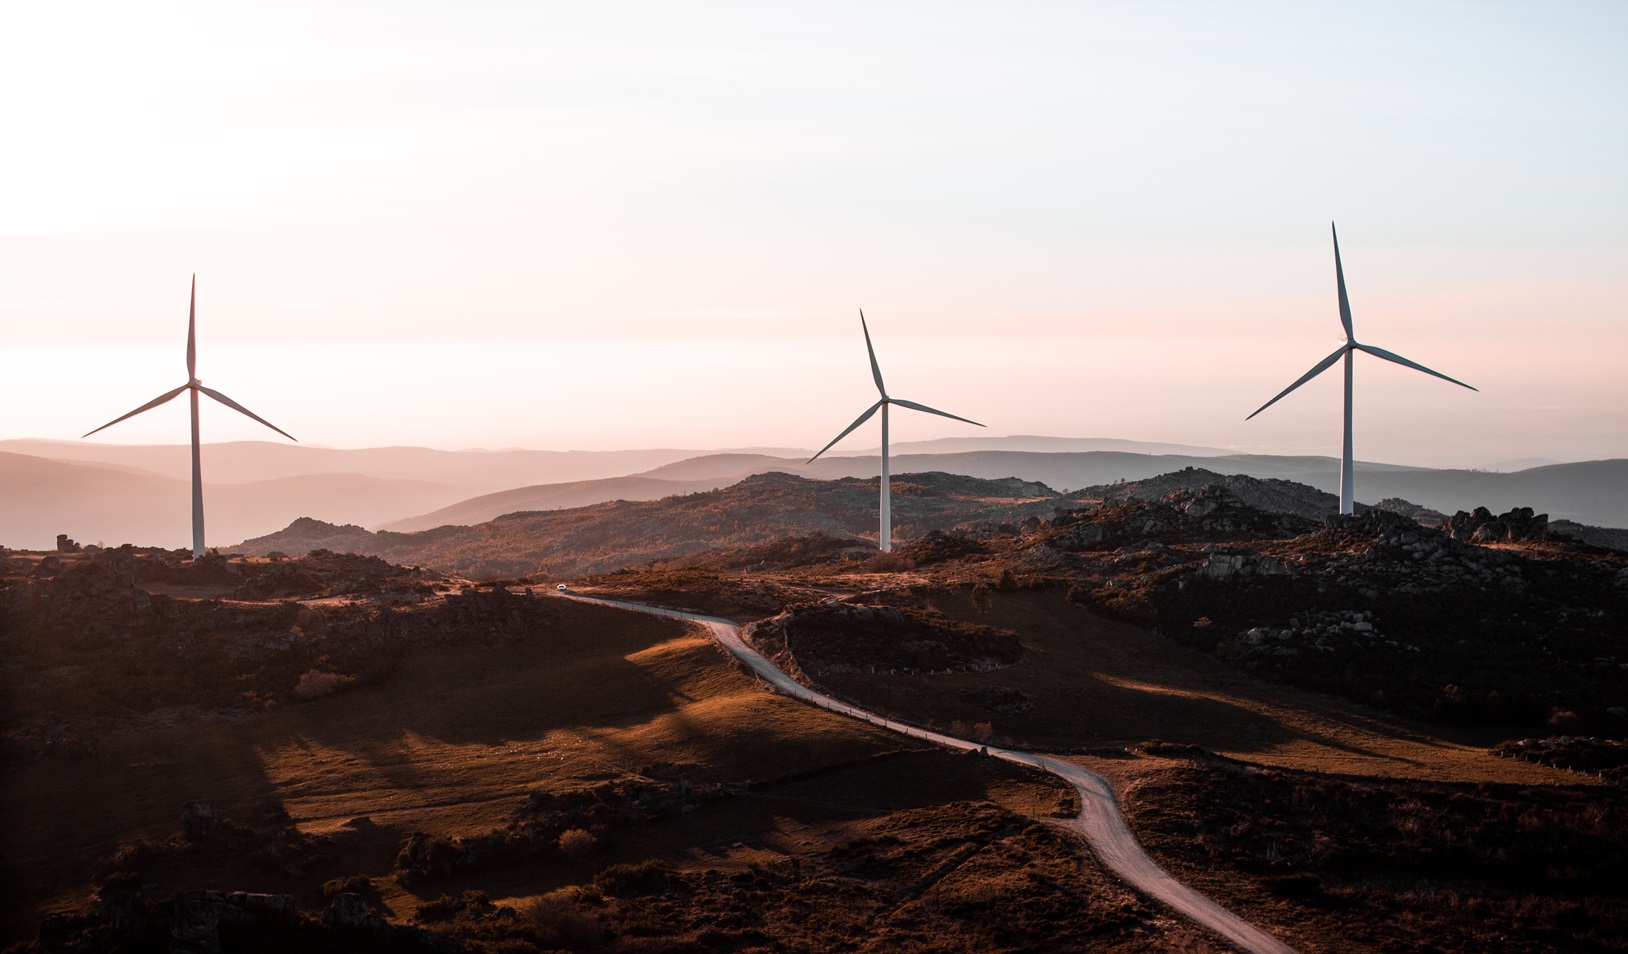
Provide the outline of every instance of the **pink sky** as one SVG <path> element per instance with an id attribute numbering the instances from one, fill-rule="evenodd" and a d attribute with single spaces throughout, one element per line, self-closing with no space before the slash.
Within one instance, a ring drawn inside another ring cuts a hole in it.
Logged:
<path id="1" fill-rule="evenodd" d="M 1333 349 L 1339 336 L 1327 222 L 1338 220 L 1358 336 L 1480 387 L 1478 395 L 1372 360 L 1358 364 L 1357 456 L 1426 466 L 1627 456 L 1627 135 L 1621 116 L 1628 71 L 1614 44 L 1628 26 L 1620 5 L 1369 5 L 1343 13 L 1288 4 L 951 4 L 665 5 L 157 4 L 46 4 L 15 15 L 0 70 L 8 148 L 0 181 L 0 369 L 13 396 L 0 437 L 73 438 L 182 382 L 187 280 L 199 273 L 200 377 L 310 444 L 571 448 L 822 446 L 873 399 L 856 313 L 865 307 L 891 392 L 988 423 L 988 433 L 1123 437 L 1292 454 L 1337 452 L 1338 380 L 1318 380 L 1246 425 L 1242 418 Z M 96 436 L 112 442 L 182 442 L 187 425 L 180 401 Z M 204 417 L 206 440 L 276 437 L 219 408 Z M 965 424 L 900 414 L 896 441 L 965 434 Z M 873 433 L 853 435 L 842 448 L 875 447 Z"/>

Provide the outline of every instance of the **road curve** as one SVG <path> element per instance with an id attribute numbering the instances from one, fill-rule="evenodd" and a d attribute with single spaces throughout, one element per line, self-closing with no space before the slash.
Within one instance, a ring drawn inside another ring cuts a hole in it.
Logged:
<path id="1" fill-rule="evenodd" d="M 885 719 L 876 714 L 825 695 L 799 683 L 744 641 L 741 627 L 729 620 L 635 603 L 561 593 L 568 598 L 704 624 L 715 639 L 759 677 L 783 693 L 819 707 L 909 736 L 959 750 L 982 750 L 995 757 L 1051 772 L 1073 785 L 1080 795 L 1081 814 L 1061 823 L 1083 836 L 1100 861 L 1132 887 L 1223 937 L 1241 949 L 1258 954 L 1296 954 L 1294 949 L 1266 932 L 1240 918 L 1166 872 L 1145 853 L 1126 824 L 1107 779 L 1083 767 L 1057 758 L 1006 748 L 985 745 Z"/>

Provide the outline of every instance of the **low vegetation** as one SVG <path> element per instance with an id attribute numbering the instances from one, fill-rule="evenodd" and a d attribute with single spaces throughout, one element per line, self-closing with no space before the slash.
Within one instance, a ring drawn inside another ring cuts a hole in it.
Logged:
<path id="1" fill-rule="evenodd" d="M 538 514 L 405 536 L 302 523 L 244 558 L 126 549 L 0 556 L 0 666 L 4 667 L 1 873 L 9 885 L 0 938 L 20 950 L 169 948 L 526 951 L 1221 949 L 1109 879 L 1044 820 L 1077 809 L 1070 789 L 996 760 L 938 752 L 768 693 L 683 624 L 551 597 L 562 575 L 578 590 L 753 621 L 752 638 L 802 680 L 890 716 L 970 738 L 1071 754 L 1116 779 L 1135 830 L 1172 871 L 1306 950 L 1622 950 L 1623 803 L 1628 554 L 1549 535 L 1531 512 L 1434 514 L 1395 500 L 1352 518 L 1320 519 L 1326 496 L 1293 484 L 1186 472 L 1062 495 L 1036 484 L 912 474 L 895 480 L 899 548 L 874 552 L 874 481 L 817 482 L 771 474 L 710 494 Z"/>
<path id="2" fill-rule="evenodd" d="M 1279 925 L 1301 950 L 1479 951 L 1628 950 L 1628 904 L 1619 887 L 1628 877 L 1628 798 L 1619 790 L 1551 786 L 1449 785 L 1391 780 L 1350 780 L 1309 773 L 1259 768 L 1200 755 L 1192 761 L 1146 772 L 1130 788 L 1124 801 L 1134 827 L 1151 851 L 1173 870 L 1261 923 Z"/>

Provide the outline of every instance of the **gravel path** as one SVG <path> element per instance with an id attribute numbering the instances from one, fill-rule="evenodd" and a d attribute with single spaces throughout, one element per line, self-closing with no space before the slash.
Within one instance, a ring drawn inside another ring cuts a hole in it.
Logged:
<path id="1" fill-rule="evenodd" d="M 568 598 L 701 623 L 722 646 L 763 680 L 785 694 L 817 706 L 909 736 L 959 750 L 981 750 L 991 756 L 1051 772 L 1073 785 L 1080 795 L 1081 814 L 1061 824 L 1079 833 L 1100 861 L 1132 887 L 1229 940 L 1243 950 L 1260 954 L 1294 954 L 1294 949 L 1259 928 L 1238 917 L 1160 868 L 1142 849 L 1125 822 L 1108 780 L 1084 767 L 1057 758 L 965 740 L 897 722 L 810 689 L 787 675 L 743 640 L 741 627 L 728 620 L 639 604 L 560 593 Z"/>

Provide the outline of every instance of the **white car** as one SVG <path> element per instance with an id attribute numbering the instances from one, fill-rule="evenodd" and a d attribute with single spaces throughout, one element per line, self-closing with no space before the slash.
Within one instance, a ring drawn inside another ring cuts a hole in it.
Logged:
<path id="1" fill-rule="evenodd" d="M 568 586 L 563 583 L 557 585 L 557 590 L 563 592 L 568 590 Z"/>

